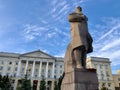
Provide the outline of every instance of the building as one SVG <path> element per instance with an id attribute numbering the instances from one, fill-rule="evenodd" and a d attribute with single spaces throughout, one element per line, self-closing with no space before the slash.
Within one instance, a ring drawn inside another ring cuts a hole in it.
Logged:
<path id="1" fill-rule="evenodd" d="M 117 74 L 113 74 L 113 78 L 115 86 L 115 90 L 120 90 L 120 69 L 119 71 L 118 69 Z"/>
<path id="2" fill-rule="evenodd" d="M 22 54 L 11 53 L 5 52 L 0 52 L 0 73 L 2 76 L 7 75 L 12 76 L 13 80 L 13 85 L 14 90 L 16 90 L 16 87 L 18 87 L 22 78 L 24 78 L 24 77 L 26 73 L 31 80 L 32 86 L 34 81 L 37 81 L 37 90 L 39 90 L 40 81 L 44 78 L 45 79 L 47 83 L 47 88 L 48 86 L 49 90 L 53 90 L 54 86 L 54 80 L 57 79 L 63 74 L 64 68 L 63 58 L 59 57 L 55 57 L 48 54 L 42 51 L 38 50 L 37 51 L 29 52 Z M 118 80 L 118 83 L 117 85 L 116 82 L 115 85 L 117 88 L 119 83 L 120 86 L 119 78 L 120 79 L 118 76 L 120 76 L 120 75 L 113 75 L 113 77 L 112 78 L 112 74 L 110 64 L 111 63 L 108 58 L 92 57 L 90 57 L 86 59 L 87 68 L 95 68 L 97 69 L 97 73 L 99 82 L 99 89 L 103 87 L 107 87 L 108 89 L 109 90 L 115 90 L 114 86 L 114 81 L 115 82 Z M 116 78 L 118 78 L 113 80 L 113 79 L 114 78 Z"/>
<path id="3" fill-rule="evenodd" d="M 19 85 L 21 77 L 22 78 L 24 78 L 25 74 L 29 75 L 27 76 L 33 81 L 31 82 L 33 85 L 34 80 L 37 80 L 38 84 L 37 82 L 37 90 L 39 90 L 40 81 L 44 78 L 45 79 L 47 83 L 47 88 L 48 86 L 49 90 L 53 90 L 54 84 L 54 80 L 60 77 L 63 73 L 64 66 L 63 65 L 63 58 L 58 57 L 54 57 L 43 52 L 39 50 L 35 51 L 22 54 L 10 53 L 4 52 L 0 52 L 0 73 L 3 77 L 5 75 L 12 76 L 13 80 L 13 85 L 14 90 L 16 90 L 16 87 Z"/>
<path id="4" fill-rule="evenodd" d="M 110 64 L 111 63 L 108 58 L 93 57 L 89 57 L 88 59 L 87 57 L 87 63 L 86 61 L 87 65 L 87 68 L 95 68 L 97 70 L 97 74 L 99 83 L 99 90 L 103 87 L 107 87 L 108 89 L 109 90 L 115 90 L 114 85 L 112 74 Z"/>

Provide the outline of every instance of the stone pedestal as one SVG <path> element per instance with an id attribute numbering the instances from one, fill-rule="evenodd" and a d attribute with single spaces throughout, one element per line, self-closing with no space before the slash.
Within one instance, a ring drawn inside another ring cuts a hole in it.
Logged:
<path id="1" fill-rule="evenodd" d="M 70 72 L 65 73 L 65 75 L 62 82 L 61 89 L 62 90 L 98 90 L 98 80 L 97 76 L 96 71 L 95 71 L 91 69 L 92 70 L 84 69 L 75 69 Z"/>

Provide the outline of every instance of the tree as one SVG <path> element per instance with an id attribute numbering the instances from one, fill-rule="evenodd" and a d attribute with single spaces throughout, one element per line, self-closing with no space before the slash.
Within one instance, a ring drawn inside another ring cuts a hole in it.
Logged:
<path id="1" fill-rule="evenodd" d="M 65 75 L 65 73 L 63 73 L 62 76 L 59 77 L 57 87 L 58 85 L 58 90 L 61 90 L 61 87 L 63 79 Z"/>
<path id="2" fill-rule="evenodd" d="M 58 89 L 58 85 L 57 81 L 54 81 L 54 90 L 60 90 Z"/>
<path id="3" fill-rule="evenodd" d="M 21 86 L 16 88 L 18 89 L 16 90 L 31 90 L 31 80 L 29 78 L 28 80 L 27 73 L 23 79 L 21 79 Z"/>
<path id="4" fill-rule="evenodd" d="M 104 87 L 102 87 L 101 90 L 108 90 L 108 88 Z"/>
<path id="5" fill-rule="evenodd" d="M 2 86 L 2 75 L 0 75 L 0 89 Z"/>
<path id="6" fill-rule="evenodd" d="M 45 79 L 43 79 L 40 81 L 40 85 L 39 90 L 46 90 L 46 84 Z"/>
<path id="7" fill-rule="evenodd" d="M 1 76 L 0 74 L 0 88 L 3 90 L 10 90 L 12 85 L 11 84 L 11 78 L 10 80 L 9 76 Z"/>

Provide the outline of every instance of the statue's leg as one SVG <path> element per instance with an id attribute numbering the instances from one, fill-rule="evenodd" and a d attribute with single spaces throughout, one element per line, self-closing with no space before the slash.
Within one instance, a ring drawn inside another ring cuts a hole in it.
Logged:
<path id="1" fill-rule="evenodd" d="M 83 68 L 82 65 L 82 50 L 81 52 L 80 48 L 76 48 L 75 50 L 74 48 L 73 55 L 74 53 L 74 57 L 76 64 L 76 68 Z"/>

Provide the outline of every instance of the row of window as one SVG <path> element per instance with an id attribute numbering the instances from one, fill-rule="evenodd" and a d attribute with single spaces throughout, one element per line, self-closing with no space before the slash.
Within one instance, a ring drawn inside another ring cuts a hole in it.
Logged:
<path id="1" fill-rule="evenodd" d="M 110 83 L 102 83 L 102 85 L 101 83 L 102 87 L 111 87 L 112 84 Z"/>
<path id="2" fill-rule="evenodd" d="M 4 64 L 5 62 L 4 61 L 0 61 L 0 64 Z M 8 64 L 10 65 L 14 62 L 9 62 Z M 18 65 L 18 62 L 14 63 L 17 65 Z"/>
<path id="3" fill-rule="evenodd" d="M 3 70 L 3 66 L 0 66 L 0 70 L 2 71 Z M 11 69 L 11 67 L 8 67 L 7 70 L 10 71 Z M 16 66 L 14 70 L 17 71 L 17 67 Z"/>

